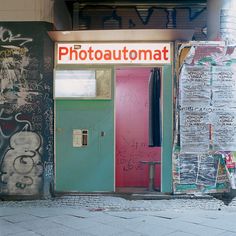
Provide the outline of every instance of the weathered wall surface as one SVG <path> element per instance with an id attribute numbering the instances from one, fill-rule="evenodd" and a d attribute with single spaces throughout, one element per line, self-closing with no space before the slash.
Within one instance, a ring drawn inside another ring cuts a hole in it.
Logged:
<path id="1" fill-rule="evenodd" d="M 40 21 L 53 22 L 53 9 L 54 1 L 52 0 L 19 0 L 0 0 L 0 21 Z"/>
<path id="2" fill-rule="evenodd" d="M 204 44 L 193 42 L 192 48 L 186 45 L 181 47 L 180 56 L 181 58 L 181 51 L 188 48 L 188 53 L 184 60 L 178 76 L 178 84 L 176 114 L 176 132 L 173 156 L 173 184 L 175 193 L 207 193 L 226 192 L 231 189 L 236 189 L 236 109 L 235 105 L 236 99 L 236 72 L 235 67 L 236 55 L 235 47 L 226 46 L 221 42 L 216 42 L 213 46 L 211 41 Z"/>
<path id="3" fill-rule="evenodd" d="M 19 196 L 34 197 L 45 196 L 49 194 L 49 186 L 52 181 L 53 171 L 53 110 L 52 87 L 53 53 L 53 45 L 47 35 L 47 30 L 50 30 L 51 24 L 39 22 L 5 22 L 0 24 L 0 196 Z"/>

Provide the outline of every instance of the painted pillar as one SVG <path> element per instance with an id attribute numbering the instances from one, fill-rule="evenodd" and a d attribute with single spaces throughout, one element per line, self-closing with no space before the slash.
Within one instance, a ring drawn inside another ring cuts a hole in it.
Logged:
<path id="1" fill-rule="evenodd" d="M 163 66 L 163 86 L 162 84 L 163 100 L 163 112 L 162 110 L 163 115 L 162 117 L 163 133 L 162 138 L 163 136 L 162 145 L 162 154 L 161 177 L 161 192 L 170 193 L 172 192 L 172 158 L 173 136 L 173 83 L 172 70 L 172 66 Z"/>
<path id="2" fill-rule="evenodd" d="M 52 87 L 53 49 L 53 45 L 46 32 L 52 28 L 52 24 L 41 22 L 0 22 L 0 198 L 12 197 L 20 199 L 31 198 L 39 198 L 49 196 L 50 183 L 52 183 L 53 171 L 53 110 Z"/>
<path id="3" fill-rule="evenodd" d="M 236 20 L 235 16 L 236 2 L 235 0 L 208 0 L 207 3 L 207 34 L 208 40 L 224 40 L 230 43 L 234 42 L 234 39 L 236 35 Z"/>

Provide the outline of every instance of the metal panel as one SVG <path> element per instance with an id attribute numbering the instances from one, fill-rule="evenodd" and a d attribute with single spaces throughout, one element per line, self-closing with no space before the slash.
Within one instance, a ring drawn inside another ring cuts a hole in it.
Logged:
<path id="1" fill-rule="evenodd" d="M 162 156 L 161 185 L 161 192 L 172 192 L 172 157 L 173 135 L 173 83 L 172 66 L 163 66 L 163 83 L 162 87 L 163 95 L 162 97 L 163 101 L 163 108 L 162 106 L 163 112 L 163 122 L 162 120 L 163 126 L 162 124 L 163 130 L 162 152 Z"/>
<path id="2" fill-rule="evenodd" d="M 97 191 L 101 192 L 110 191 L 114 191 L 114 100 L 112 94 L 112 99 L 106 100 L 55 100 L 56 116 L 56 167 L 55 190 L 61 192 L 90 192 Z M 88 130 L 87 144 L 80 147 L 73 146 L 73 130 Z"/>

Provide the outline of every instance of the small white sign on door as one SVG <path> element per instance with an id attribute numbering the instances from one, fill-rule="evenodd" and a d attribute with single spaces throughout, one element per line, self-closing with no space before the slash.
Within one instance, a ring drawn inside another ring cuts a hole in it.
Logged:
<path id="1" fill-rule="evenodd" d="M 78 129 L 73 129 L 73 147 L 80 147 L 84 146 L 82 144 L 82 130 Z"/>

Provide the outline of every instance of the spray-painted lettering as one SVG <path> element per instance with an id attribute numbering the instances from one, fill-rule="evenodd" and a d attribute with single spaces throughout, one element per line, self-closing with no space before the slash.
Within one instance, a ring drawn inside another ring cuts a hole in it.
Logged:
<path id="1" fill-rule="evenodd" d="M 8 29 L 1 27 L 0 28 L 0 41 L 4 42 L 8 42 L 10 43 L 16 41 L 21 41 L 23 42 L 19 43 L 19 46 L 23 46 L 25 44 L 33 41 L 33 39 L 32 38 L 22 37 L 21 38 L 21 34 L 19 34 L 13 35 L 12 31 Z"/>

